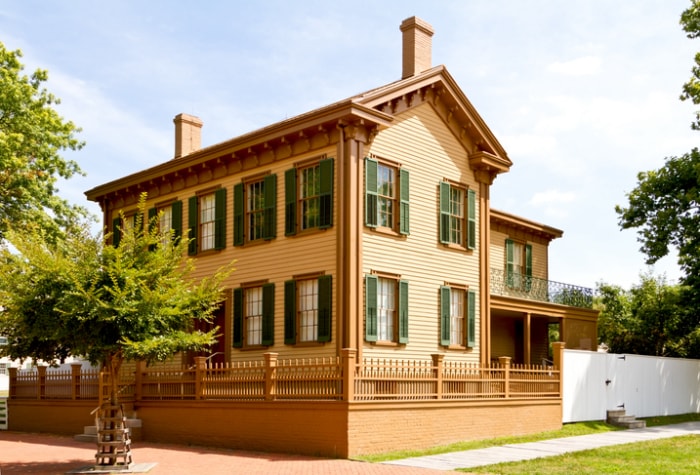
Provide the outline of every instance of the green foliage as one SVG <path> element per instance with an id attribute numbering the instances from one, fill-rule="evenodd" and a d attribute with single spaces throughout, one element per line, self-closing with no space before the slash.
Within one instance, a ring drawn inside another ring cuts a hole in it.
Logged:
<path id="1" fill-rule="evenodd" d="M 682 299 L 684 288 L 678 285 L 670 285 L 661 277 L 655 277 L 650 274 L 642 274 L 640 284 L 627 291 L 618 286 L 602 283 L 598 283 L 598 295 L 595 306 L 601 311 L 598 322 L 598 333 L 599 343 L 607 345 L 611 352 L 661 356 L 688 357 L 696 357 L 700 355 L 694 352 L 693 346 L 688 344 L 689 329 L 686 324 L 685 318 L 687 314 Z"/>
<path id="2" fill-rule="evenodd" d="M 30 357 L 50 361 L 72 355 L 86 357 L 92 362 L 106 364 L 118 368 L 123 360 L 143 359 L 149 362 L 162 361 L 179 351 L 192 350 L 199 351 L 216 341 L 218 328 L 206 333 L 193 331 L 196 320 L 211 321 L 213 313 L 222 299 L 221 282 L 232 270 L 230 264 L 211 276 L 200 279 L 193 278 L 194 263 L 185 257 L 187 242 L 158 232 L 156 216 L 147 226 L 142 226 L 139 218 L 135 225 L 123 228 L 119 247 L 110 246 L 84 232 L 70 235 L 59 241 L 46 240 L 41 232 L 21 233 L 10 231 L 7 236 L 18 252 L 5 248 L 0 255 L 0 333 L 8 337 L 8 345 L 0 348 L 3 353 L 14 358 Z M 139 205 L 139 216 L 145 216 L 145 195 Z"/>
<path id="3" fill-rule="evenodd" d="M 53 107 L 61 102 L 41 86 L 48 78 L 48 72 L 38 69 L 30 76 L 23 74 L 20 51 L 9 51 L 0 42 L 0 242 L 9 228 L 43 227 L 45 238 L 56 237 L 62 230 L 76 224 L 76 220 L 87 215 L 83 208 L 71 205 L 65 200 L 57 196 L 56 182 L 58 178 L 69 178 L 82 171 L 75 162 L 63 159 L 59 154 L 62 150 L 79 150 L 84 144 L 74 137 L 80 130 L 70 121 L 66 122 Z"/>
<path id="4" fill-rule="evenodd" d="M 680 23 L 688 38 L 693 39 L 700 37 L 700 0 L 692 0 L 691 5 L 681 15 Z M 694 58 L 694 65 L 691 70 L 692 76 L 682 87 L 682 93 L 680 97 L 681 100 L 691 100 L 695 105 L 700 104 L 700 53 L 697 53 Z M 695 130 L 700 130 L 700 112 L 696 112 L 695 119 L 690 126 Z"/>

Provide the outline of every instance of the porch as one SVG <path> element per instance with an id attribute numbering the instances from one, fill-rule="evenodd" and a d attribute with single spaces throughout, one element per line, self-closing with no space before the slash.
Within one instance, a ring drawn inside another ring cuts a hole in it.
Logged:
<path id="1" fill-rule="evenodd" d="M 592 289 L 510 272 L 492 267 L 490 275 L 490 317 L 488 321 L 490 328 L 489 355 L 492 360 L 505 356 L 510 357 L 514 363 L 545 364 L 553 360 L 552 342 L 564 342 L 568 349 L 597 350 L 597 323 L 598 311 L 593 309 L 593 297 L 594 293 Z"/>

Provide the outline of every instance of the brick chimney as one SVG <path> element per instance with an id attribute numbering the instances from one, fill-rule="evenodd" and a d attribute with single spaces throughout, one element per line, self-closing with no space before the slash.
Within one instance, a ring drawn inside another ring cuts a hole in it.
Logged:
<path id="1" fill-rule="evenodd" d="M 403 50 L 403 64 L 402 79 L 416 75 L 431 68 L 432 64 L 431 52 L 432 46 L 432 38 L 434 31 L 431 25 L 421 19 L 414 16 L 403 21 L 399 28 L 403 34 L 402 46 Z"/>
<path id="2" fill-rule="evenodd" d="M 175 153 L 174 158 L 185 156 L 201 148 L 201 129 L 204 123 L 197 117 L 182 113 L 173 118 L 175 126 Z"/>

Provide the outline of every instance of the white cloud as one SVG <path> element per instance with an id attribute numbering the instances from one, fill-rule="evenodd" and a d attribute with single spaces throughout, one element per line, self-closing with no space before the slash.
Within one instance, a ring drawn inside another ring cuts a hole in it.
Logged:
<path id="1" fill-rule="evenodd" d="M 555 218 L 567 218 L 570 210 L 568 204 L 576 201 L 576 194 L 570 191 L 566 192 L 554 189 L 550 189 L 544 191 L 536 192 L 529 201 L 529 204 L 534 207 L 542 209 L 545 215 Z"/>
<path id="2" fill-rule="evenodd" d="M 597 74 L 599 72 L 601 65 L 601 58 L 594 56 L 586 56 L 567 61 L 551 63 L 547 68 L 548 71 L 565 75 L 574 76 L 580 76 Z"/>

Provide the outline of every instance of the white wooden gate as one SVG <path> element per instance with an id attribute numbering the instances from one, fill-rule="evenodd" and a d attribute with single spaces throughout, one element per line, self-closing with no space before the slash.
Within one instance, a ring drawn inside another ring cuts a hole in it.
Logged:
<path id="1" fill-rule="evenodd" d="M 633 355 L 623 355 L 574 350 L 564 350 L 563 393 L 563 423 L 605 419 L 607 410 L 624 408 L 628 414 L 644 417 L 700 412 L 700 360 L 668 358 Z"/>

